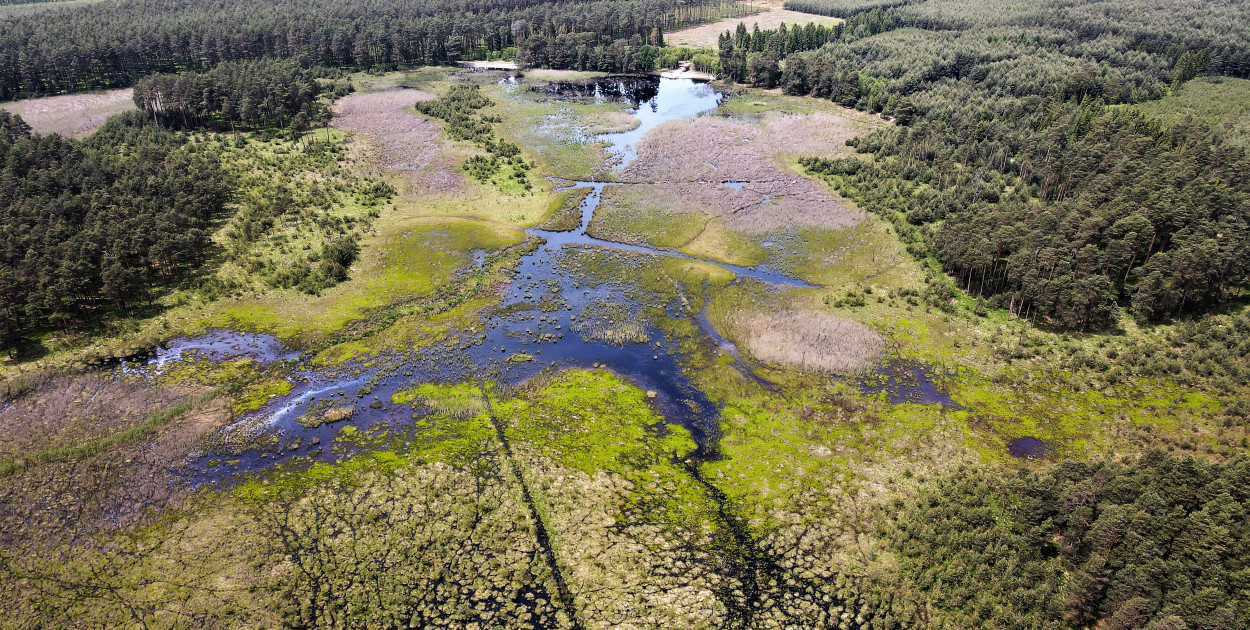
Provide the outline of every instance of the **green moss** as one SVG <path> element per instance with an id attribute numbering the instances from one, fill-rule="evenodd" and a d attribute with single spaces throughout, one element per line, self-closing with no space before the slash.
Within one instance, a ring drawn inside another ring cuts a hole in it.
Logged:
<path id="1" fill-rule="evenodd" d="M 687 430 L 679 426 L 669 426 L 663 437 L 656 427 L 665 420 L 648 406 L 644 392 L 605 370 L 570 370 L 559 375 L 539 390 L 498 404 L 496 413 L 507 424 L 509 439 L 526 444 L 566 466 L 589 473 L 600 471 L 619 471 L 642 462 L 658 462 L 684 457 L 696 447 Z"/>
<path id="2" fill-rule="evenodd" d="M 478 415 L 486 410 L 486 404 L 481 392 L 475 383 L 464 383 L 449 385 L 425 383 L 415 387 L 399 391 L 392 395 L 392 401 L 396 404 L 410 404 L 414 409 L 425 410 L 437 415 L 457 417 L 466 417 Z"/>
<path id="3" fill-rule="evenodd" d="M 236 416 L 259 409 L 266 405 L 270 400 L 288 395 L 292 389 L 292 383 L 282 377 L 275 377 L 256 382 L 243 389 L 231 409 L 232 413 Z"/>

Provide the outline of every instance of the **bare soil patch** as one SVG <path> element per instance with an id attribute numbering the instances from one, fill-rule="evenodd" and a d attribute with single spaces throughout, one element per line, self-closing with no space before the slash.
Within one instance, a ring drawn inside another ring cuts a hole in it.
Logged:
<path id="1" fill-rule="evenodd" d="M 104 92 L 62 95 L 11 102 L 0 106 L 20 116 L 39 134 L 57 133 L 66 137 L 81 137 L 102 126 L 107 119 L 116 114 L 136 109 L 132 99 L 132 88 Z"/>
<path id="2" fill-rule="evenodd" d="M 835 24 L 843 21 L 842 19 L 793 11 L 777 8 L 773 8 L 758 14 L 739 18 L 731 18 L 665 34 L 665 44 L 672 46 L 684 46 L 693 47 L 716 46 L 718 36 L 726 31 L 734 31 L 739 23 L 743 23 L 750 31 L 757 23 L 762 30 L 774 29 L 784 22 L 789 27 L 797 24 L 802 25 L 811 22 L 819 24 Z"/>
<path id="3" fill-rule="evenodd" d="M 729 315 L 729 322 L 751 354 L 768 363 L 799 366 L 807 369 L 828 372 L 854 371 L 868 367 L 880 358 L 885 345 L 884 339 L 866 325 L 817 310 L 784 309 L 772 312 L 735 312 Z"/>
<path id="4" fill-rule="evenodd" d="M 356 94 L 343 98 L 336 104 L 337 114 L 334 124 L 338 128 L 356 133 L 381 168 L 401 175 L 412 192 L 433 192 L 457 190 L 461 187 L 463 176 L 456 168 L 455 161 L 444 148 L 440 135 L 442 127 L 440 123 L 429 120 L 412 111 L 411 107 L 418 101 L 435 99 L 435 95 L 421 90 L 402 88 Z"/>

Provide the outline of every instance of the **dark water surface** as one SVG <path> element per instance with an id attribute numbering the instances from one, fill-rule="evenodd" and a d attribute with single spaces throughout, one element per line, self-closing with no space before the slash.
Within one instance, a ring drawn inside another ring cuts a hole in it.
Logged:
<path id="1" fill-rule="evenodd" d="M 570 188 L 591 188 L 580 207 L 582 220 L 577 229 L 561 232 L 531 229 L 527 231 L 542 243 L 519 261 L 514 281 L 505 290 L 500 306 L 485 314 L 485 330 L 461 346 L 381 358 L 369 369 L 320 370 L 300 363 L 289 376 L 293 392 L 243 416 L 220 432 L 213 445 L 191 462 L 195 484 L 228 482 L 239 473 L 265 469 L 277 462 L 301 456 L 332 461 L 345 453 L 331 448 L 338 431 L 348 423 L 362 430 L 380 424 L 399 429 L 414 423 L 414 408 L 391 403 L 392 394 L 425 382 L 452 383 L 483 379 L 513 386 L 551 367 L 603 367 L 624 376 L 648 392 L 649 400 L 667 421 L 687 427 L 700 445 L 702 457 L 715 457 L 718 408 L 683 375 L 676 352 L 660 330 L 645 324 L 645 339 L 613 344 L 578 329 L 597 305 L 610 304 L 625 311 L 624 318 L 636 324 L 640 306 L 627 297 L 628 286 L 591 281 L 569 269 L 569 258 L 590 247 L 621 254 L 620 264 L 642 264 L 641 257 L 662 256 L 693 259 L 682 254 L 601 240 L 585 234 L 600 200 L 604 183 L 575 181 Z M 634 159 L 636 144 L 646 132 L 669 120 L 691 117 L 715 108 L 722 98 L 711 86 L 686 79 L 619 77 L 583 83 L 553 84 L 548 93 L 572 97 L 629 99 L 643 124 L 633 131 L 603 135 L 622 165 Z M 214 361 L 242 355 L 266 362 L 296 358 L 272 336 L 214 330 L 203 337 L 175 339 L 149 356 L 141 369 L 156 371 L 194 351 Z M 950 403 L 921 372 L 909 371 L 896 377 L 892 369 L 882 388 L 910 389 L 918 383 L 919 402 Z M 775 286 L 812 286 L 765 267 L 749 268 L 704 261 Z M 351 418 L 310 428 L 301 424 L 299 418 L 351 407 Z M 707 335 L 707 342 L 741 359 L 732 344 L 718 334 L 702 314 L 692 315 Z M 470 264 L 481 265 L 480 255 Z"/>
<path id="2" fill-rule="evenodd" d="M 607 77 L 591 81 L 554 83 L 539 90 L 547 94 L 579 98 L 593 98 L 598 101 L 625 100 L 635 108 L 634 115 L 641 122 L 636 128 L 624 132 L 600 135 L 599 139 L 609 142 L 608 152 L 612 155 L 616 166 L 624 166 L 636 158 L 638 142 L 651 130 L 668 121 L 691 118 L 718 107 L 724 97 L 708 83 L 689 79 L 676 79 L 653 77 Z"/>
<path id="3" fill-rule="evenodd" d="M 1036 459 L 1044 457 L 1049 449 L 1049 445 L 1044 441 L 1036 437 L 1026 436 L 1010 441 L 1007 446 L 1009 454 L 1015 457 L 1020 458 Z"/>

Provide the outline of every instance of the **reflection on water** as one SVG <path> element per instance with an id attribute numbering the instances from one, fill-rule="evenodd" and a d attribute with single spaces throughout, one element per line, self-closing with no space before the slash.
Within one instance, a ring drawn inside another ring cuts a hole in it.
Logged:
<path id="1" fill-rule="evenodd" d="M 598 138 L 609 143 L 608 151 L 617 166 L 625 166 L 637 156 L 637 143 L 651 130 L 668 121 L 691 118 L 716 108 L 721 103 L 723 95 L 715 90 L 709 83 L 690 79 L 678 79 L 651 77 L 608 77 L 591 81 L 553 83 L 538 90 L 551 95 L 608 100 L 626 100 L 635 108 L 634 115 L 640 122 L 639 126 L 626 132 L 604 134 Z"/>
<path id="2" fill-rule="evenodd" d="M 919 404 L 930 404 L 953 408 L 960 407 L 949 396 L 941 391 L 927 368 L 914 362 L 893 360 L 873 372 L 868 379 L 861 381 L 861 390 L 867 393 L 884 393 L 890 402 L 896 404 L 908 403 Z"/>
<path id="3" fill-rule="evenodd" d="M 182 336 L 172 339 L 150 352 L 128 358 L 119 365 L 123 373 L 161 373 L 169 363 L 196 358 L 217 362 L 239 357 L 249 358 L 259 364 L 295 359 L 299 356 L 298 352 L 286 350 L 276 337 L 269 334 L 245 332 L 223 329 L 215 329 L 196 337 Z"/>
<path id="4" fill-rule="evenodd" d="M 1048 443 L 1036 437 L 1026 436 L 1010 441 L 1007 446 L 1009 454 L 1015 457 L 1020 458 L 1036 459 L 1044 457 L 1049 449 Z"/>

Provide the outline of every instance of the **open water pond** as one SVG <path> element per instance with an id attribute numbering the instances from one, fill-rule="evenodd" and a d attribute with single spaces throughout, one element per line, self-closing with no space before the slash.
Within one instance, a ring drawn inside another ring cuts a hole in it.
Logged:
<path id="1" fill-rule="evenodd" d="M 1036 459 L 1044 457 L 1047 453 L 1049 449 L 1049 445 L 1044 441 L 1038 438 L 1030 436 L 1014 439 L 1008 443 L 1007 448 L 1010 455 L 1019 458 Z"/>
<path id="2" fill-rule="evenodd" d="M 619 167 L 627 164 L 636 157 L 638 144 L 648 132 L 666 122 L 694 117 L 718 107 L 724 97 L 707 82 L 684 79 L 649 77 L 606 77 L 591 81 L 554 83 L 539 89 L 546 94 L 576 98 L 591 98 L 597 100 L 624 100 L 630 103 L 640 124 L 629 131 L 600 135 L 599 139 L 609 142 L 608 150 Z"/>

